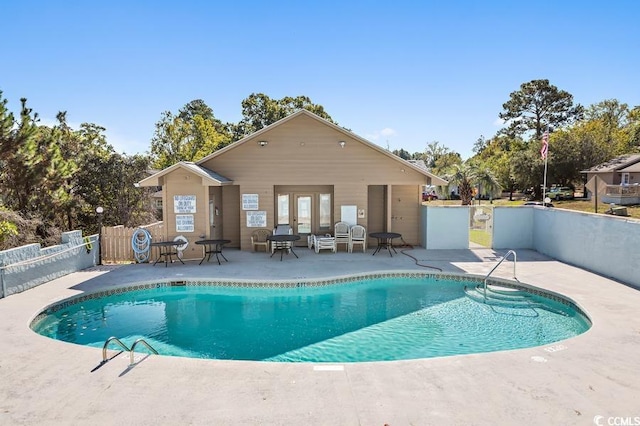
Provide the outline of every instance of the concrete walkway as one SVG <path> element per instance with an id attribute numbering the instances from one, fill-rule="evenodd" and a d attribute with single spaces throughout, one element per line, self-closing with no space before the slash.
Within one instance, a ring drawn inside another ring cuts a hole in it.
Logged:
<path id="1" fill-rule="evenodd" d="M 584 334 L 549 346 L 482 354 L 404 361 L 344 364 L 328 371 L 313 364 L 297 364 L 209 360 L 137 355 L 138 362 L 131 368 L 125 353 L 101 366 L 101 350 L 52 340 L 33 333 L 28 324 L 44 306 L 66 297 L 115 285 L 168 278 L 229 278 L 274 279 L 326 277 L 375 270 L 426 270 L 401 253 L 390 258 L 387 253 L 316 253 L 299 247 L 299 259 L 287 254 L 282 261 L 264 254 L 226 250 L 227 263 L 155 265 L 102 266 L 79 272 L 0 300 L 0 424 L 40 424 L 243 425 L 537 425 L 638 424 L 613 422 L 617 418 L 640 418 L 640 291 L 622 284 L 548 258 L 533 251 L 518 251 L 518 280 L 564 294 L 578 303 L 590 315 L 594 326 Z M 485 250 L 430 251 L 419 249 L 407 252 L 425 264 L 450 272 L 487 273 L 503 253 Z M 511 278 L 512 262 L 504 262 L 495 275 Z"/>

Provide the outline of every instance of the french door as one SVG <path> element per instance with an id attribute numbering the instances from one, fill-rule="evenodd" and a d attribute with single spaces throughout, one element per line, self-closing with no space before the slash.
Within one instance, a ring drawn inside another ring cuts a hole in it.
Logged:
<path id="1" fill-rule="evenodd" d="M 306 237 L 310 234 L 322 234 L 331 232 L 332 224 L 332 206 L 331 202 L 332 194 L 323 192 L 319 193 L 290 192 L 292 193 L 279 193 L 277 196 L 277 224 L 288 224 L 292 227 L 294 234 L 300 235 L 302 241 L 306 241 Z"/>

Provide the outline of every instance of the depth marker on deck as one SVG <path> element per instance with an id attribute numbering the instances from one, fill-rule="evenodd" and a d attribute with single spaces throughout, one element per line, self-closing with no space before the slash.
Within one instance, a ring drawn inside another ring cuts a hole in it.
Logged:
<path id="1" fill-rule="evenodd" d="M 315 371 L 344 371 L 344 366 L 342 365 L 317 365 L 313 367 L 314 372 Z"/>

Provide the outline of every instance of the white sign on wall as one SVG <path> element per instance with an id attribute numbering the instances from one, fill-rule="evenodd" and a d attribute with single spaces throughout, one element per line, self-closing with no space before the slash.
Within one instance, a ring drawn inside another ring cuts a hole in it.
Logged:
<path id="1" fill-rule="evenodd" d="M 352 226 L 357 224 L 357 206 L 349 205 L 341 205 L 341 221 L 345 222 Z"/>
<path id="2" fill-rule="evenodd" d="M 181 232 L 194 232 L 194 215 L 190 214 L 180 214 L 176 216 L 176 232 L 180 233 Z"/>
<path id="3" fill-rule="evenodd" d="M 242 206 L 243 210 L 257 210 L 259 207 L 259 198 L 258 194 L 242 194 Z"/>
<path id="4" fill-rule="evenodd" d="M 196 213 L 196 195 L 174 195 L 174 213 Z"/>
<path id="5" fill-rule="evenodd" d="M 247 214 L 247 227 L 259 227 L 263 228 L 267 226 L 267 215 L 266 211 L 247 211 L 246 216 Z"/>

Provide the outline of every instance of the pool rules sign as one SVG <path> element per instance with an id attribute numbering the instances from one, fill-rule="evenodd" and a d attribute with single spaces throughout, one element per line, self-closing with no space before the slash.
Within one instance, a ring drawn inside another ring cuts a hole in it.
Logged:
<path id="1" fill-rule="evenodd" d="M 192 213 L 196 213 L 196 195 L 174 195 L 173 200 L 174 198 L 174 213 L 179 214 Z"/>
<path id="2" fill-rule="evenodd" d="M 194 232 L 194 217 L 193 213 L 196 213 L 196 195 L 174 195 L 174 213 L 176 213 L 176 232 Z"/>

